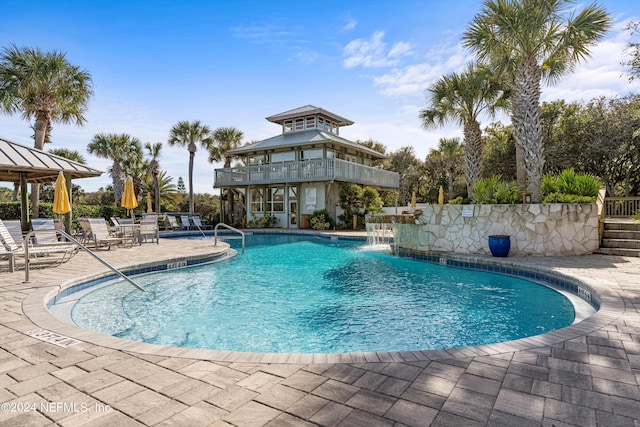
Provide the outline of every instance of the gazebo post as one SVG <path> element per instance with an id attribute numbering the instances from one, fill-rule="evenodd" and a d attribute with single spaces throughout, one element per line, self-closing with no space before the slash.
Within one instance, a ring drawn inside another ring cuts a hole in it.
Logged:
<path id="1" fill-rule="evenodd" d="M 28 216 L 29 206 L 27 194 L 27 173 L 23 172 L 20 172 L 20 186 L 21 208 L 21 227 L 23 231 L 29 231 L 29 214 Z"/>

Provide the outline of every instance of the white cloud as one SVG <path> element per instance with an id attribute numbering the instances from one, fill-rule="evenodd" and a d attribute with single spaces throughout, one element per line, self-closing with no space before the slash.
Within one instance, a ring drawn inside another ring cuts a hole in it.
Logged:
<path id="1" fill-rule="evenodd" d="M 387 50 L 387 45 L 383 40 L 385 32 L 381 31 L 376 31 L 370 39 L 355 39 L 348 43 L 344 48 L 343 53 L 344 59 L 343 64 L 345 68 L 353 68 L 359 66 L 370 68 L 388 67 L 398 65 L 400 57 L 408 55 L 411 51 L 411 45 L 405 42 L 398 42 L 393 45 L 391 49 Z"/>
<path id="2" fill-rule="evenodd" d="M 354 29 L 357 25 L 357 21 L 353 19 L 349 19 L 348 21 L 342 28 L 343 31 L 350 31 Z"/>

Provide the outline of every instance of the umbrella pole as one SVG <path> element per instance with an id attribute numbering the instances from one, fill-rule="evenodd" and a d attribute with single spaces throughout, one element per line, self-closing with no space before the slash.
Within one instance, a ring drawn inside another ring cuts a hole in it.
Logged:
<path id="1" fill-rule="evenodd" d="M 68 213 L 64 214 L 64 220 L 61 222 L 64 224 L 65 230 L 68 234 L 73 234 L 71 229 L 72 217 L 73 204 L 72 195 L 72 186 L 71 177 L 67 174 L 65 174 L 66 184 L 69 201 L 70 209 L 71 209 Z"/>

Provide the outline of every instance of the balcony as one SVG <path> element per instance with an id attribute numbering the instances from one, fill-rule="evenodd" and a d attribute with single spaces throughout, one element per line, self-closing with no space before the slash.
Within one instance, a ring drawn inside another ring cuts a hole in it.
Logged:
<path id="1" fill-rule="evenodd" d="M 264 185 L 307 182 L 330 181 L 349 182 L 383 188 L 399 189 L 399 175 L 396 173 L 337 159 L 317 159 L 302 161 L 219 169 L 215 169 L 215 177 L 214 188 L 256 185 Z"/>

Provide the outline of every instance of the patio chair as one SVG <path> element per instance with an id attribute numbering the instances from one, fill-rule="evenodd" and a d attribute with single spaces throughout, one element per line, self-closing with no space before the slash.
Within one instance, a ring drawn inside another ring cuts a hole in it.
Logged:
<path id="1" fill-rule="evenodd" d="M 35 259 L 47 261 L 51 261 L 54 259 L 48 257 L 51 255 L 61 255 L 59 265 L 67 261 L 77 253 L 78 249 L 78 245 L 67 243 L 53 246 L 49 245 L 34 245 L 23 240 L 21 245 L 18 245 L 4 223 L 0 219 L 0 239 L 6 248 L 2 255 L 9 256 L 9 270 L 14 272 L 15 266 L 15 257 L 26 257 L 25 244 L 28 244 L 29 255 Z"/>
<path id="2" fill-rule="evenodd" d="M 168 220 L 169 224 L 169 228 L 173 230 L 181 230 L 182 228 L 178 222 L 177 221 L 176 216 L 172 215 L 165 215 L 165 219 Z"/>
<path id="3" fill-rule="evenodd" d="M 181 215 L 180 218 L 181 220 L 182 230 L 190 230 L 191 228 L 191 223 L 190 219 L 188 215 Z"/>
<path id="4" fill-rule="evenodd" d="M 209 225 L 207 226 L 203 225 L 199 216 L 194 216 L 191 218 L 195 227 L 200 230 L 208 229 L 212 229 L 213 227 Z"/>
<path id="5" fill-rule="evenodd" d="M 92 241 L 96 249 L 103 248 L 110 250 L 112 244 L 119 244 L 123 243 L 123 237 L 119 237 L 112 234 L 104 218 L 84 218 L 83 221 L 85 225 L 82 227 L 86 227 L 89 234 L 88 241 Z"/>
<path id="6" fill-rule="evenodd" d="M 156 243 L 159 244 L 159 232 L 158 223 L 155 218 L 149 218 L 147 219 L 142 219 L 140 223 L 139 235 L 140 241 L 145 240 L 143 241 L 149 240 L 153 243 L 154 239 Z"/>
<path id="7" fill-rule="evenodd" d="M 43 218 L 34 218 L 31 222 L 33 231 L 36 232 L 33 235 L 33 242 L 38 245 L 64 245 L 70 243 L 59 240 L 58 234 L 55 230 L 60 228 L 55 226 L 55 222 L 53 219 Z"/>

